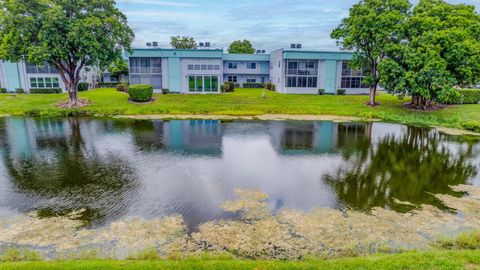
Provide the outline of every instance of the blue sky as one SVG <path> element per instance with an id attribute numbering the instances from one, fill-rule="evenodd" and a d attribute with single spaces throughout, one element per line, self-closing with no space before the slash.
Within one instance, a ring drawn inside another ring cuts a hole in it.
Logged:
<path id="1" fill-rule="evenodd" d="M 210 41 L 215 48 L 227 48 L 232 41 L 240 39 L 247 39 L 251 40 L 255 48 L 269 51 L 280 48 L 286 48 L 292 43 L 302 43 L 305 49 L 330 50 L 338 50 L 334 41 L 329 38 L 331 30 L 339 24 L 342 18 L 347 16 L 349 8 L 359 0 L 304 0 L 299 4 L 291 4 L 297 2 L 290 0 L 268 0 L 264 1 L 252 0 L 186 0 L 182 1 L 168 0 L 116 0 L 118 6 L 127 16 L 136 36 L 134 47 L 144 47 L 146 42 L 158 41 L 161 47 L 169 47 L 170 35 L 186 35 L 194 37 L 198 42 Z M 480 0 L 447 0 L 451 3 L 465 3 L 475 5 L 478 12 L 480 8 Z"/>

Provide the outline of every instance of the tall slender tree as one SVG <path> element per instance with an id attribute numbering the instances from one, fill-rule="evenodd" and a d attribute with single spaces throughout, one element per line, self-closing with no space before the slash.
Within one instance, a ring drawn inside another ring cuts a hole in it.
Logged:
<path id="1" fill-rule="evenodd" d="M 350 64 L 351 68 L 363 69 L 366 74 L 364 81 L 370 88 L 370 96 L 368 105 L 373 106 L 377 105 L 376 100 L 377 89 L 381 75 L 378 69 L 378 65 L 385 56 L 385 51 L 391 44 L 400 42 L 400 32 L 409 12 L 411 5 L 408 0 L 362 0 L 352 7 L 349 12 L 349 17 L 343 19 L 341 24 L 331 33 L 331 37 L 337 40 L 337 43 L 344 49 L 354 51 L 354 56 Z"/>
<path id="2" fill-rule="evenodd" d="M 10 0 L 1 0 L 0 5 L 0 59 L 16 62 L 22 60 L 41 65 L 47 63 L 53 65 L 58 71 L 69 93 L 69 106 L 75 108 L 78 104 L 77 91 L 82 69 L 88 66 L 95 66 L 102 69 L 108 67 L 114 60 L 119 58 L 124 49 L 129 49 L 134 37 L 134 33 L 127 24 L 127 17 L 116 8 L 114 0 L 30 0 L 26 1 Z"/>

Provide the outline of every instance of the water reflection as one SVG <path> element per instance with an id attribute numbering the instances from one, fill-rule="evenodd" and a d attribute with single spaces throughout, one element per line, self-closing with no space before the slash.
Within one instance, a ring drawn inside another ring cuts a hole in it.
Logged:
<path id="1" fill-rule="evenodd" d="M 270 195 L 269 204 L 272 209 L 278 210 L 284 207 L 307 210 L 317 207 L 348 207 L 365 210 L 376 206 L 405 211 L 410 207 L 396 203 L 396 199 L 417 204 L 424 203 L 440 205 L 429 193 L 450 193 L 449 184 L 479 184 L 478 170 L 480 148 L 478 142 L 440 134 L 434 130 L 381 123 L 348 123 L 283 121 L 261 122 L 225 122 L 210 120 L 172 121 L 150 121 L 128 120 L 0 118 L 0 192 L 5 195 L 0 198 L 0 215 L 37 210 L 44 216 L 63 214 L 74 209 L 87 209 L 84 219 L 95 224 L 104 224 L 124 216 L 138 216 L 150 218 L 181 214 L 192 230 L 199 223 L 226 216 L 219 206 L 225 201 L 232 199 L 234 188 L 259 189 Z"/>

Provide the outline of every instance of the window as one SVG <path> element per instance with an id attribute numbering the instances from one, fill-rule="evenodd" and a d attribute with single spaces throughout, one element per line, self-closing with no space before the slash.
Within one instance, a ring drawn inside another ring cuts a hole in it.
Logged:
<path id="1" fill-rule="evenodd" d="M 188 76 L 188 80 L 189 92 L 218 92 L 219 90 L 219 83 L 218 76 L 196 76 L 190 75 L 192 76 Z"/>
<path id="2" fill-rule="evenodd" d="M 228 64 L 228 68 L 231 69 L 237 69 L 237 63 L 233 62 L 229 62 Z"/>
<path id="3" fill-rule="evenodd" d="M 30 80 L 30 88 L 58 88 L 60 87 L 59 83 L 59 79 L 55 77 L 31 77 Z"/>
<path id="4" fill-rule="evenodd" d="M 144 57 L 140 58 L 136 57 L 138 58 L 130 58 L 130 73 L 137 74 L 161 74 L 162 72 L 162 67 L 161 58 L 152 58 Z"/>
<path id="5" fill-rule="evenodd" d="M 256 83 L 256 79 L 254 78 L 247 78 L 246 81 L 248 83 Z"/>
<path id="6" fill-rule="evenodd" d="M 311 88 L 316 88 L 318 79 L 318 60 L 286 60 L 285 72 L 286 76 L 285 87 Z"/>
<path id="7" fill-rule="evenodd" d="M 231 82 L 235 82 L 236 84 L 237 80 L 237 76 L 228 76 L 228 81 Z"/>
<path id="8" fill-rule="evenodd" d="M 254 62 L 248 62 L 247 65 L 247 69 L 256 69 L 257 64 Z"/>
<path id="9" fill-rule="evenodd" d="M 194 64 L 196 65 L 191 64 L 189 65 L 188 66 L 188 70 L 220 70 L 220 66 L 218 65 L 206 65 Z"/>
<path id="10" fill-rule="evenodd" d="M 353 70 L 349 67 L 348 62 L 349 61 L 343 61 L 342 66 L 342 72 L 341 87 L 344 88 L 368 88 L 368 85 L 364 84 L 363 81 L 364 77 L 365 77 L 362 70 Z"/>
<path id="11" fill-rule="evenodd" d="M 47 74 L 54 74 L 58 73 L 57 69 L 50 65 L 49 64 L 39 65 L 34 64 L 30 63 L 26 63 L 26 72 L 29 74 L 40 74 L 38 73 Z"/>

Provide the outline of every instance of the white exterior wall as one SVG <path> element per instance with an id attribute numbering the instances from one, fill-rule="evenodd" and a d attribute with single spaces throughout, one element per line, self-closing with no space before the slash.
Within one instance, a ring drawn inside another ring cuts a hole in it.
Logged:
<path id="1" fill-rule="evenodd" d="M 284 68 L 285 62 L 283 59 L 283 50 L 282 49 L 274 51 L 270 54 L 270 82 L 276 85 L 276 91 L 280 93 L 285 93 L 285 86 L 284 88 L 285 83 Z"/>
<path id="2" fill-rule="evenodd" d="M 4 72 L 3 61 L 0 60 L 0 88 L 5 88 L 6 86 L 5 79 L 4 79 L 5 77 Z"/>
<path id="3" fill-rule="evenodd" d="M 162 70 L 162 75 L 161 73 L 162 79 L 162 88 L 164 89 L 168 89 L 169 87 L 169 82 L 168 80 L 169 76 L 168 63 L 168 59 L 166 58 L 161 58 Z M 162 91 L 156 90 L 154 91 L 156 92 L 160 92 Z"/>
<path id="4" fill-rule="evenodd" d="M 189 75 L 217 75 L 219 78 L 219 93 L 220 91 L 220 87 L 223 83 L 223 63 L 222 59 L 202 59 L 190 58 L 186 58 L 181 60 L 181 93 L 189 93 L 188 78 Z M 207 65 L 219 65 L 219 70 L 188 70 L 188 65 L 196 65 L 194 64 Z"/>

